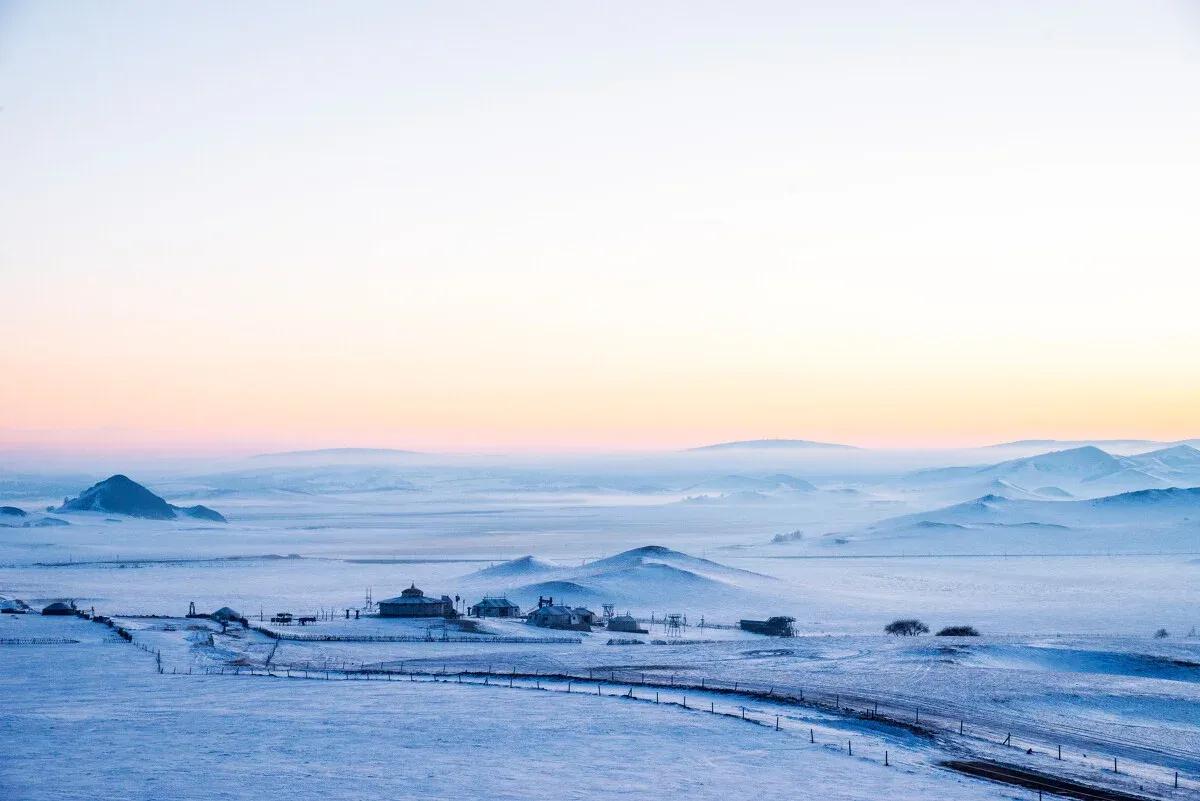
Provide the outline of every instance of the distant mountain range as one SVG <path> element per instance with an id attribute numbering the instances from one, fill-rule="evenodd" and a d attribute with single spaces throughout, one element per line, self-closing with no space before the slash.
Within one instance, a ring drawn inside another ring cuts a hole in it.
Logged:
<path id="1" fill-rule="evenodd" d="M 886 519 L 863 528 L 829 535 L 820 541 L 820 546 L 850 553 L 998 553 L 1161 552 L 1194 550 L 1200 519 L 1200 488 L 1171 488 L 1141 490 L 1084 500 L 1034 500 L 990 494 L 937 509 Z"/>
<path id="2" fill-rule="evenodd" d="M 966 495 L 993 494 L 1014 498 L 1044 498 L 1095 497 L 1135 490 L 1200 484 L 1200 451 L 1190 445 L 1180 444 L 1132 456 L 1117 456 L 1091 445 L 1033 455 L 982 466 L 940 468 L 912 473 L 901 479 L 900 486 L 958 492 Z"/>
<path id="3" fill-rule="evenodd" d="M 1192 439 L 1176 441 L 1160 441 L 1137 439 L 1064 440 L 1046 439 L 1027 439 L 984 446 L 987 449 L 1053 449 L 1058 450 L 1092 446 L 1113 451 L 1125 451 L 1134 452 L 1181 445 L 1200 447 L 1200 439 Z"/>
<path id="4" fill-rule="evenodd" d="M 1140 490 L 1086 500 L 1060 501 L 1016 499 L 990 494 L 969 501 L 930 511 L 902 516 L 883 521 L 870 527 L 876 529 L 892 529 L 912 525 L 940 525 L 966 528 L 975 525 L 1056 525 L 1063 527 L 1124 524 L 1128 522 L 1122 512 L 1138 517 L 1147 525 L 1163 522 L 1164 518 L 1172 522 L 1184 522 L 1200 512 L 1200 488 L 1173 488 Z"/>
<path id="5" fill-rule="evenodd" d="M 690 452 L 733 450 L 791 450 L 814 449 L 833 449 L 856 450 L 856 446 L 795 439 L 760 439 L 752 440 L 726 442 L 707 445 L 686 449 Z"/>
<path id="6" fill-rule="evenodd" d="M 76 498 L 64 499 L 64 503 L 54 511 L 61 513 L 88 511 L 94 511 L 155 520 L 173 520 L 182 515 L 192 518 L 225 523 L 226 519 L 213 509 L 201 505 L 182 507 L 172 505 L 143 486 L 123 475 L 117 474 L 97 483 L 85 490 Z"/>
<path id="7" fill-rule="evenodd" d="M 400 456 L 426 455 L 418 451 L 400 449 L 380 448 L 365 448 L 346 447 L 269 453 L 256 455 L 250 458 L 260 460 L 301 460 L 331 458 L 338 459 L 361 457 L 368 459 L 375 459 Z"/>

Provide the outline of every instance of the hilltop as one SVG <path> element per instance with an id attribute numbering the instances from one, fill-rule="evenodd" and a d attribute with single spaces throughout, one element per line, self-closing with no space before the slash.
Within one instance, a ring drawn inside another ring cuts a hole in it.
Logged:
<path id="1" fill-rule="evenodd" d="M 181 514 L 189 517 L 217 522 L 228 522 L 221 514 L 210 508 L 203 506 L 181 507 L 172 505 L 140 484 L 121 474 L 116 474 L 84 490 L 78 497 L 65 499 L 63 503 L 56 511 L 61 513 L 70 512 L 95 511 L 153 520 L 175 520 Z"/>
<path id="2" fill-rule="evenodd" d="M 935 509 L 895 517 L 820 540 L 820 547 L 864 548 L 873 553 L 891 552 L 916 553 L 1055 553 L 1161 551 L 1189 550 L 1194 546 L 1195 521 L 1200 515 L 1200 487 L 1147 489 L 1082 500 L 1054 500 L 1011 497 L 994 493 Z"/>
<path id="3" fill-rule="evenodd" d="M 1013 497 L 1097 497 L 1131 491 L 1200 483 L 1200 452 L 1186 443 L 1141 454 L 1125 456 L 1115 455 L 1091 444 L 1011 459 L 984 466 L 938 468 L 909 474 L 900 481 L 904 487 L 956 493 L 969 497 L 990 493 Z"/>
<path id="4" fill-rule="evenodd" d="M 576 567 L 560 567 L 529 555 L 477 571 L 464 577 L 465 582 L 487 592 L 503 591 L 511 598 L 527 606 L 541 596 L 552 595 L 556 600 L 574 603 L 597 603 L 603 601 L 640 606 L 668 603 L 693 605 L 700 603 L 709 608 L 758 602 L 757 587 L 772 580 L 760 574 L 732 567 L 661 546 L 651 545 L 632 549 Z"/>

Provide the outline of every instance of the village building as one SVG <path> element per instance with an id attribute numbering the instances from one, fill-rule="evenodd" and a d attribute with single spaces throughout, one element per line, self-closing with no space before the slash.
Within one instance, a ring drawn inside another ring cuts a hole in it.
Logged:
<path id="1" fill-rule="evenodd" d="M 40 614 L 50 616 L 64 616 L 74 614 L 74 608 L 63 602 L 54 602 L 44 608 Z"/>
<path id="2" fill-rule="evenodd" d="M 641 628 L 637 620 L 627 613 L 623 615 L 617 615 L 611 618 L 608 622 L 607 628 L 611 631 L 630 633 L 638 633 L 645 634 L 649 632 L 645 629 Z"/>
<path id="3" fill-rule="evenodd" d="M 794 636 L 793 624 L 796 619 L 786 616 L 773 616 L 764 621 L 743 619 L 739 621 L 740 629 L 763 635 L 781 637 L 790 637 Z"/>
<path id="4" fill-rule="evenodd" d="M 572 610 L 580 617 L 580 619 L 589 626 L 600 625 L 599 617 L 592 611 L 584 607 L 576 607 Z"/>
<path id="5" fill-rule="evenodd" d="M 481 617 L 515 618 L 520 616 L 520 607 L 516 604 L 503 597 L 489 597 L 485 596 L 481 601 L 470 607 L 469 611 L 472 616 Z"/>
<path id="6" fill-rule="evenodd" d="M 546 628 L 569 630 L 589 631 L 596 620 L 596 615 L 583 607 L 574 608 L 564 605 L 555 605 L 552 598 L 540 598 L 538 608 L 529 613 L 526 620 L 528 624 Z"/>
<path id="7" fill-rule="evenodd" d="M 400 596 L 378 601 L 379 615 L 385 617 L 425 618 L 432 617 L 455 617 L 454 602 L 449 596 L 444 595 L 439 599 L 425 596 L 424 592 L 413 585 L 402 591 Z"/>

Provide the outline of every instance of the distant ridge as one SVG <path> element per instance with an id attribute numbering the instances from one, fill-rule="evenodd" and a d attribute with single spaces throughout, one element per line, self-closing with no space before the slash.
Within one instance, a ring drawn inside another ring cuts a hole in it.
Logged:
<path id="1" fill-rule="evenodd" d="M 1037 496 L 1062 498 L 1073 496 L 1083 499 L 1100 497 L 1138 490 L 1200 484 L 1200 451 L 1190 445 L 1180 444 L 1134 455 L 1116 455 L 1091 444 L 1072 448 L 1043 452 L 982 466 L 961 466 L 918 471 L 903 477 L 904 485 L 973 495 L 977 493 L 991 493 L 1013 497 Z M 1046 494 L 1029 488 L 1047 489 Z"/>
<path id="2" fill-rule="evenodd" d="M 733 441 L 700 446 L 687 449 L 688 452 L 742 449 L 746 450 L 833 449 L 857 449 L 856 446 L 795 439 L 759 439 L 757 440 Z"/>
<path id="3" fill-rule="evenodd" d="M 277 452 L 259 454 L 249 458 L 254 459 L 305 458 L 320 457 L 346 457 L 350 456 L 371 457 L 426 455 L 423 452 L 403 449 L 342 447 L 344 448 L 334 448 Z"/>
<path id="4" fill-rule="evenodd" d="M 1200 487 L 1184 488 L 1170 487 L 1138 490 L 1084 500 L 1045 500 L 1017 499 L 991 494 L 937 509 L 890 518 L 871 525 L 867 529 L 878 531 L 894 531 L 909 527 L 941 527 L 954 526 L 966 528 L 982 525 L 1057 525 L 1068 524 L 1072 527 L 1111 523 L 1113 513 L 1123 510 L 1144 526 L 1162 523 L 1162 518 L 1151 518 L 1146 515 L 1155 509 L 1175 514 L 1176 518 L 1186 522 L 1189 516 L 1200 512 Z"/>
<path id="5" fill-rule="evenodd" d="M 1025 448 L 1045 448 L 1058 450 L 1090 446 L 1106 449 L 1130 450 L 1163 448 L 1182 445 L 1200 445 L 1200 440 L 1192 439 L 1173 441 L 1163 441 L 1140 439 L 1105 439 L 1083 440 L 1027 439 L 981 446 L 986 449 Z"/>

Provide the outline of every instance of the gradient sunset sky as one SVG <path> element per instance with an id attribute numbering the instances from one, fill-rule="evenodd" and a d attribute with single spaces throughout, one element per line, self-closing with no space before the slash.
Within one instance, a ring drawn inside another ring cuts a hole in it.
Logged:
<path id="1" fill-rule="evenodd" d="M 455 451 L 673 448 L 727 439 L 793 437 L 879 446 L 959 446 L 1027 437 L 1146 437 L 1166 440 L 1200 436 L 1200 19 L 1196 3 L 1107 1 L 495 3 L 425 2 L 0 2 L 0 338 L 0 448 L 238 450 L 365 445 Z"/>

